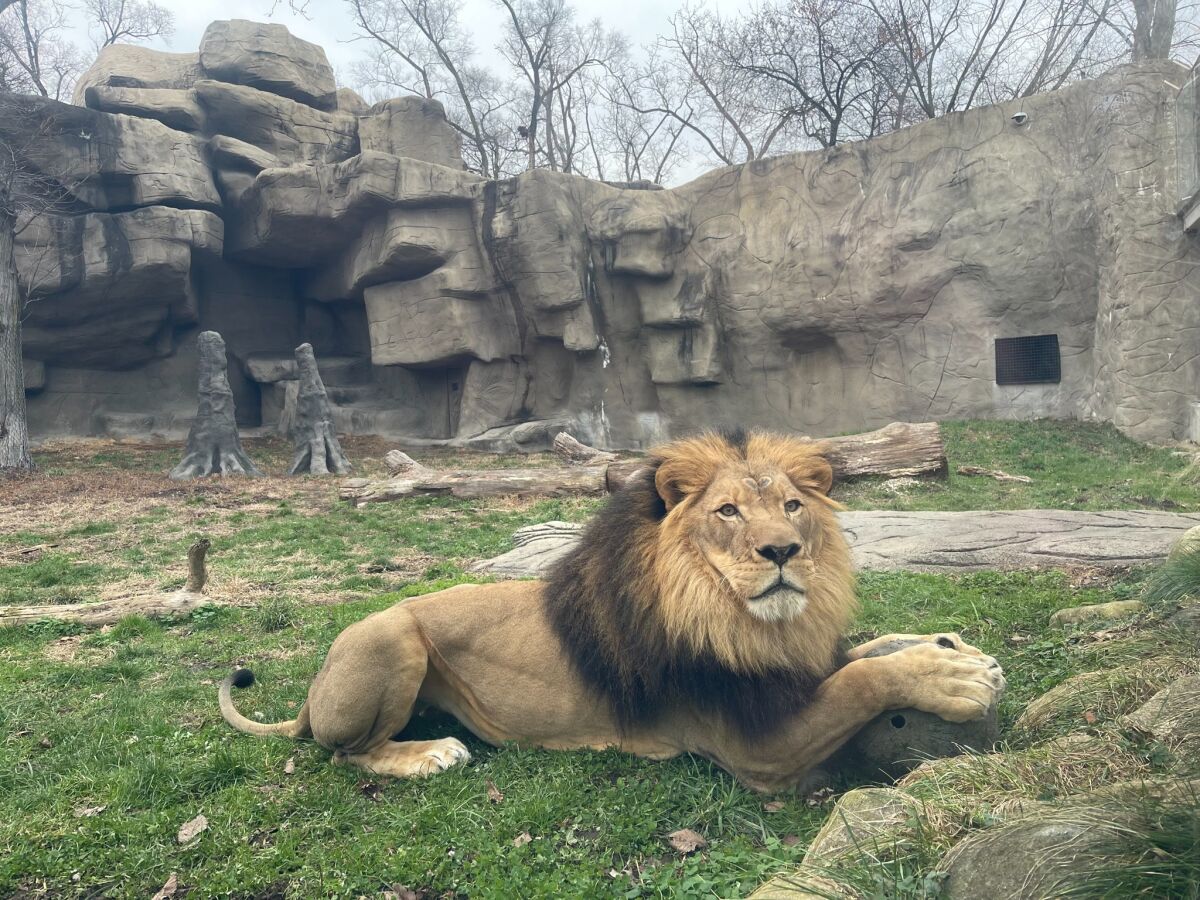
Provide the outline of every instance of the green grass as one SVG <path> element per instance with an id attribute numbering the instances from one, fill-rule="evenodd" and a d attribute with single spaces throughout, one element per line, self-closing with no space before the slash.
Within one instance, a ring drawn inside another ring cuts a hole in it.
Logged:
<path id="1" fill-rule="evenodd" d="M 866 479 L 835 487 L 834 496 L 854 509 L 947 510 L 1052 508 L 1093 510 L 1139 508 L 1190 511 L 1200 509 L 1200 477 L 1188 471 L 1193 458 L 1169 449 L 1148 447 L 1123 436 L 1115 427 L 1106 424 L 1046 420 L 1029 422 L 973 421 L 942 422 L 942 429 L 950 471 L 945 479 L 920 479 L 911 486 L 890 490 L 885 479 Z M 958 466 L 970 465 L 1033 478 L 1032 484 L 1004 483 L 986 477 L 957 475 Z"/>
<path id="2" fill-rule="evenodd" d="M 292 716 L 331 641 L 344 626 L 400 599 L 466 581 L 469 561 L 505 551 L 517 526 L 551 519 L 584 520 L 601 502 L 593 499 L 477 503 L 427 498 L 355 509 L 336 500 L 336 484 L 312 479 L 172 485 L 163 478 L 179 448 L 98 445 L 54 447 L 38 454 L 42 496 L 10 507 L 0 538 L 0 605 L 73 602 L 126 591 L 172 589 L 183 584 L 185 550 L 198 534 L 209 535 L 212 596 L 245 608 L 211 606 L 172 626 L 129 618 L 103 634 L 48 620 L 0 632 L 0 896 L 150 896 L 174 871 L 189 896 L 372 896 L 396 884 L 429 891 L 429 896 L 725 897 L 742 895 L 769 875 L 795 866 L 829 809 L 790 795 L 776 811 L 707 762 L 689 757 L 656 764 L 611 752 L 558 753 L 487 747 L 441 716 L 422 718 L 409 727 L 412 737 L 459 736 L 476 756 L 472 765 L 420 782 L 394 782 L 330 765 L 328 754 L 315 745 L 237 735 L 219 719 L 214 683 L 239 661 L 254 665 L 261 684 L 241 695 L 242 708 L 270 720 Z M 1200 508 L 1200 487 L 1187 471 L 1190 459 L 1130 442 L 1108 427 L 1075 423 L 970 423 L 943 426 L 952 467 L 971 464 L 1032 476 L 1032 486 L 961 477 L 921 481 L 897 493 L 877 478 L 837 487 L 836 494 L 853 508 Z M 1086 635 L 1045 629 L 1054 609 L 1141 594 L 1143 575 L 1081 589 L 1060 573 L 931 575 L 868 572 L 860 580 L 859 638 L 887 631 L 957 631 L 1003 661 L 1011 684 L 1000 711 L 1006 729 L 1027 701 L 1072 675 L 1172 651 L 1160 638 L 1091 642 Z M 861 875 L 870 896 L 922 896 L 931 860 L 910 857 Z M 443 466 L 544 464 L 544 459 L 417 453 L 424 462 Z M 666 844 L 666 834 L 686 826 L 707 836 L 709 849 L 683 859 Z M 211 824 L 193 846 L 176 843 L 178 827 L 202 812 Z M 257 446 L 258 461 L 277 470 L 286 462 L 287 447 L 269 440 Z M 1177 858 L 1190 860 L 1186 833 L 1170 845 Z M 1179 593 L 1175 588 L 1151 596 L 1165 610 Z M 488 801 L 489 781 L 505 795 L 499 804 Z M 8 485 L 0 483 L 0 516 L 5 510 Z"/>
<path id="3" fill-rule="evenodd" d="M 393 883 L 473 896 L 737 896 L 775 872 L 796 864 L 827 810 L 790 795 L 776 812 L 707 762 L 688 757 L 656 764 L 610 752 L 561 753 L 487 747 L 441 716 L 422 719 L 409 728 L 414 737 L 454 735 L 468 741 L 476 762 L 423 782 L 396 782 L 329 765 L 329 754 L 312 744 L 253 738 L 232 732 L 219 718 L 214 685 L 239 659 L 255 665 L 261 685 L 241 695 L 242 708 L 270 720 L 292 716 L 330 641 L 346 625 L 400 598 L 455 583 L 458 574 L 436 581 L 422 581 L 397 594 L 335 606 L 278 605 L 246 610 L 212 608 L 172 627 L 133 618 L 107 632 L 80 636 L 75 660 L 53 662 L 45 653 L 65 628 L 32 628 L 0 630 L 0 866 L 0 895 L 45 883 L 54 895 L 147 896 L 175 871 L 194 896 L 254 895 L 275 887 L 299 896 L 373 894 Z M 977 574 L 953 577 L 900 574 L 871 574 L 862 579 L 862 632 L 956 629 L 1004 662 L 1012 683 L 1003 707 L 1006 721 L 1032 696 L 1079 670 L 1089 660 L 1071 650 L 1067 635 L 1013 645 L 1012 635 L 1041 634 L 1048 613 L 1062 606 L 1126 596 L 1136 585 L 1073 590 L 1061 574 Z M 707 851 L 681 860 L 665 843 L 665 835 L 683 826 L 702 832 L 712 844 Z M 202 812 L 211 823 L 194 847 L 175 842 L 178 827 Z M 489 780 L 505 795 L 500 804 L 488 802 Z M 534 839 L 520 847 L 512 842 L 524 832 Z M 283 773 L 294 756 L 295 774 Z"/>

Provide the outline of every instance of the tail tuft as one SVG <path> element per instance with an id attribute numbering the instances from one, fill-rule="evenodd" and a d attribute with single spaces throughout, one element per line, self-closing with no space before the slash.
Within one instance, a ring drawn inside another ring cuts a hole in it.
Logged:
<path id="1" fill-rule="evenodd" d="M 255 683 L 255 676 L 252 671 L 246 668 L 239 668 L 232 673 L 231 678 L 231 682 L 233 686 L 240 689 L 249 687 Z"/>

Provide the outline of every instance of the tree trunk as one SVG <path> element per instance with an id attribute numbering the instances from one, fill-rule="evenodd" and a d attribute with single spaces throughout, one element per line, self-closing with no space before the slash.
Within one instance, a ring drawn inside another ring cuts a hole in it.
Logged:
<path id="1" fill-rule="evenodd" d="M 1170 58 L 1176 22 L 1177 0 L 1134 0 L 1135 21 L 1133 39 L 1132 62 L 1138 62 Z"/>
<path id="2" fill-rule="evenodd" d="M 237 429 L 234 400 L 227 376 L 227 364 L 224 341 L 218 333 L 206 330 L 197 338 L 199 376 L 198 383 L 199 401 L 197 415 L 189 432 L 183 460 L 169 473 L 172 480 L 185 480 L 213 474 L 242 474 L 259 477 L 263 474 L 243 451 Z"/>
<path id="3" fill-rule="evenodd" d="M 175 592 L 138 595 L 93 603 L 58 604 L 43 606 L 0 606 L 0 627 L 16 625 L 47 619 L 69 621 L 92 627 L 112 624 L 130 615 L 141 615 L 150 618 L 173 618 L 187 614 L 211 601 L 202 592 L 207 579 L 205 556 L 211 545 L 207 539 L 200 539 L 189 548 L 188 555 L 189 574 L 185 587 Z"/>
<path id="4" fill-rule="evenodd" d="M 606 466 L 573 466 L 553 468 L 470 470 L 460 471 L 441 471 L 421 468 L 384 481 L 357 479 L 346 482 L 339 496 L 359 507 L 370 503 L 392 501 L 414 496 L 446 495 L 467 499 L 486 498 L 513 495 L 527 497 L 600 495 L 606 492 Z"/>
<path id="5" fill-rule="evenodd" d="M 29 450 L 22 357 L 21 321 L 22 304 L 14 257 L 15 231 L 16 220 L 12 210 L 7 173 L 0 171 L 0 470 L 30 470 L 34 466 Z"/>
<path id="6" fill-rule="evenodd" d="M 420 495 L 439 494 L 465 498 L 478 498 L 508 495 L 533 496 L 558 496 L 611 493 L 620 490 L 629 477 L 646 465 L 644 457 L 610 462 L 598 457 L 593 464 L 527 469 L 492 469 L 445 471 L 426 468 L 398 451 L 391 451 L 386 460 L 394 475 L 386 480 L 355 479 L 345 483 L 340 496 L 358 506 Z M 821 440 L 837 481 L 864 476 L 890 477 L 946 474 L 947 463 L 938 423 L 893 423 L 873 432 Z M 568 457 L 591 449 L 576 440 L 555 440 L 556 451 Z"/>
<path id="7" fill-rule="evenodd" d="M 552 446 L 553 452 L 560 458 L 569 464 L 595 464 L 614 461 L 618 458 L 616 454 L 594 448 L 584 444 L 566 432 L 560 432 L 554 439 Z"/>
<path id="8" fill-rule="evenodd" d="M 334 473 L 341 475 L 348 473 L 352 467 L 340 448 L 333 421 L 326 390 L 321 379 L 311 344 L 305 343 L 295 349 L 298 374 L 298 389 L 295 407 L 295 420 L 291 430 L 296 452 L 288 474 L 294 475 L 304 472 L 319 475 Z"/>

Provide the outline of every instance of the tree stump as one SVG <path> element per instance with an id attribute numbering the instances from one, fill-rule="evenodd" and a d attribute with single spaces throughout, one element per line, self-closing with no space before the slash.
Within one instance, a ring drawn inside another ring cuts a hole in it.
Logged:
<path id="1" fill-rule="evenodd" d="M 296 451 L 288 474 L 294 475 L 305 472 L 318 475 L 345 474 L 351 470 L 351 466 L 340 448 L 325 387 L 321 379 L 311 344 L 305 342 L 295 349 L 298 378 L 298 388 L 295 405 L 295 418 L 291 429 Z"/>
<path id="2" fill-rule="evenodd" d="M 263 474 L 243 451 L 237 429 L 234 398 L 227 378 L 227 364 L 224 341 L 217 332 L 201 332 L 197 339 L 199 376 L 198 383 L 199 404 L 196 417 L 189 432 L 183 460 L 169 473 L 172 480 L 185 480 L 215 474 L 225 475 L 236 474 L 259 476 Z"/>

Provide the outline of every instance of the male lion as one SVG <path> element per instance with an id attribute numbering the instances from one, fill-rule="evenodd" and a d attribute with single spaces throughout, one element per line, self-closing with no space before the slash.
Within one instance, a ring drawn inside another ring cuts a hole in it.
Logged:
<path id="1" fill-rule="evenodd" d="M 692 752 L 712 760 L 754 789 L 776 790 L 794 785 L 873 717 L 888 709 L 914 707 L 957 722 L 981 717 L 1005 687 L 997 661 L 952 635 L 885 636 L 844 653 L 838 647 L 855 605 L 849 552 L 828 497 L 833 471 L 814 443 L 763 433 L 684 438 L 655 450 L 644 473 L 614 495 L 546 581 L 466 585 L 400 602 L 349 627 L 335 640 L 295 721 L 259 724 L 236 712 L 230 690 L 254 682 L 247 669 L 232 673 L 220 686 L 220 705 L 226 721 L 247 734 L 310 737 L 334 752 L 334 759 L 397 778 L 432 774 L 470 758 L 459 740 L 396 741 L 419 702 L 451 713 L 483 741 L 561 749 L 609 747 L 656 759 Z M 889 655 L 866 657 L 873 646 L 902 636 L 915 642 Z"/>

